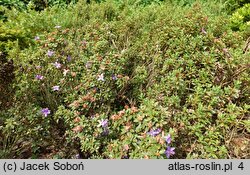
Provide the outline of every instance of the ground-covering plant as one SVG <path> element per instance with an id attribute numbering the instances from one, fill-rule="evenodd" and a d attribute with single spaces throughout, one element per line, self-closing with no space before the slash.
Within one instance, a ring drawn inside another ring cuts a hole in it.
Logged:
<path id="1" fill-rule="evenodd" d="M 9 12 L 8 19 L 17 19 L 16 27 L 25 26 L 24 29 L 32 40 L 30 46 L 25 49 L 20 49 L 18 42 L 9 52 L 9 58 L 13 58 L 16 69 L 15 74 L 13 107 L 6 111 L 1 113 L 4 119 L 2 123 L 1 134 L 2 139 L 1 146 L 3 150 L 0 155 L 4 157 L 63 158 L 103 158 L 107 159 L 176 158 L 249 158 L 249 96 L 250 89 L 249 82 L 249 52 L 243 54 L 242 47 L 244 40 L 240 32 L 235 32 L 230 29 L 229 23 L 230 17 L 221 11 L 212 3 L 204 5 L 197 3 L 190 6 L 181 7 L 170 3 L 153 3 L 146 6 L 135 3 L 111 1 L 87 4 L 82 2 L 61 10 L 57 7 L 39 13 L 34 11 L 15 13 Z M 29 16 L 30 23 L 24 23 Z M 9 21 L 8 26 L 15 26 Z M 37 20 L 39 25 L 34 25 Z"/>
<path id="2" fill-rule="evenodd" d="M 243 6 L 248 3 L 250 2 L 247 0 L 224 0 L 222 1 L 225 7 L 228 12 L 229 13 L 231 14 L 232 13 L 237 9 Z"/>
<path id="3" fill-rule="evenodd" d="M 39 11 L 49 7 L 56 6 L 66 6 L 66 5 L 71 3 L 75 3 L 78 1 L 76 0 L 42 0 L 3 0 L 0 2 L 0 6 L 4 6 L 10 9 L 12 8 L 21 9 L 19 10 L 24 10 L 28 8 L 32 8 Z"/>
<path id="4" fill-rule="evenodd" d="M 239 30 L 244 31 L 248 29 L 249 31 L 250 25 L 250 4 L 248 4 L 250 3 L 246 4 L 242 7 L 236 10 L 233 14 L 231 18 L 231 25 L 233 30 Z"/>

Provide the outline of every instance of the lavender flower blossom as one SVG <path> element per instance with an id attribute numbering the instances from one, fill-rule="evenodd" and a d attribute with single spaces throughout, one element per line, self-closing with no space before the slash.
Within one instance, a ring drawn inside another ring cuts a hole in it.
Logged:
<path id="1" fill-rule="evenodd" d="M 57 62 L 53 63 L 52 63 L 57 69 L 61 68 L 61 64 Z"/>
<path id="2" fill-rule="evenodd" d="M 43 108 L 41 111 L 44 116 L 46 117 L 50 114 L 50 110 L 47 108 Z"/>
<path id="3" fill-rule="evenodd" d="M 35 36 L 34 40 L 37 40 L 35 41 L 40 40 L 40 37 L 39 36 Z"/>
<path id="4" fill-rule="evenodd" d="M 37 76 L 36 74 L 35 78 L 38 80 L 42 80 L 44 77 L 43 76 L 38 74 Z"/>
<path id="5" fill-rule="evenodd" d="M 174 152 L 175 148 L 173 147 L 168 146 L 165 152 L 165 153 L 168 159 L 171 155 L 174 155 L 175 154 L 175 150 Z"/>
<path id="6" fill-rule="evenodd" d="M 59 91 L 59 86 L 53 86 L 52 89 L 54 91 Z"/>
<path id="7" fill-rule="evenodd" d="M 72 58 L 71 57 L 69 54 L 67 57 L 67 61 L 70 62 Z"/>
<path id="8" fill-rule="evenodd" d="M 103 119 L 99 121 L 99 123 L 98 127 L 103 126 L 101 127 L 106 128 L 108 125 L 108 119 L 103 120 L 105 119 Z"/>
<path id="9" fill-rule="evenodd" d="M 105 127 L 103 132 L 102 133 L 103 136 L 107 136 L 109 133 L 109 132 L 108 128 Z"/>
<path id="10" fill-rule="evenodd" d="M 111 77 L 113 81 L 114 79 L 114 81 L 117 80 L 117 76 L 113 74 Z"/>
<path id="11" fill-rule="evenodd" d="M 80 154 L 76 154 L 75 157 L 76 159 L 80 159 L 81 158 Z"/>
<path id="12" fill-rule="evenodd" d="M 171 142 L 171 135 L 169 133 L 165 138 L 167 144 L 170 144 Z"/>
<path id="13" fill-rule="evenodd" d="M 52 57 L 54 55 L 54 51 L 49 50 L 47 53 L 48 58 L 49 57 Z"/>
<path id="14" fill-rule="evenodd" d="M 157 128 L 159 129 L 153 130 L 152 130 L 149 132 L 147 133 L 152 136 L 157 136 L 161 131 L 161 129 Z"/>

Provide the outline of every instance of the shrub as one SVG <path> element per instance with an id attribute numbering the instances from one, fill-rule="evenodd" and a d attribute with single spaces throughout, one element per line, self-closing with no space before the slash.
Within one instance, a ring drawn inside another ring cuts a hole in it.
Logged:
<path id="1" fill-rule="evenodd" d="M 4 6 L 10 9 L 13 8 L 15 8 L 21 10 L 27 10 L 29 8 L 34 8 L 36 10 L 40 11 L 45 9 L 46 8 L 54 6 L 66 6 L 66 5 L 71 3 L 75 3 L 78 1 L 76 0 L 45 0 L 47 1 L 41 0 L 3 0 L 0 2 L 0 6 Z"/>
<path id="2" fill-rule="evenodd" d="M 227 11 L 231 14 L 237 9 L 243 6 L 245 6 L 243 5 L 249 3 L 248 0 L 224 0 L 221 2 L 224 2 L 225 7 Z"/>
<path id="3" fill-rule="evenodd" d="M 243 31 L 250 27 L 250 4 L 245 4 L 244 6 L 236 10 L 233 14 L 231 18 L 231 26 L 233 30 L 238 30 Z"/>
<path id="4" fill-rule="evenodd" d="M 16 8 L 21 9 L 19 10 L 24 9 L 25 5 L 25 3 L 23 1 L 19 0 L 3 0 L 0 2 L 0 6 L 3 6 L 9 8 L 14 8 L 12 7 Z"/>
<path id="5" fill-rule="evenodd" d="M 19 140 L 21 148 L 30 149 L 34 157 L 73 158 L 77 153 L 80 158 L 164 158 L 168 157 L 181 158 L 227 158 L 247 155 L 246 143 L 236 146 L 233 141 L 242 138 L 246 139 L 244 131 L 249 132 L 248 112 L 249 108 L 249 58 L 246 54 L 242 54 L 241 46 L 243 39 L 241 35 L 230 30 L 226 24 L 229 20 L 227 15 L 214 16 L 214 9 L 196 3 L 191 7 L 179 7 L 167 4 L 142 6 L 136 6 L 129 4 L 118 5 L 109 1 L 98 4 L 92 3 L 88 5 L 80 3 L 76 6 L 72 6 L 66 11 L 67 15 L 71 14 L 70 19 L 66 17 L 60 24 L 56 24 L 56 19 L 61 19 L 53 10 L 44 12 L 39 15 L 33 12 L 33 18 L 42 20 L 49 25 L 34 31 L 34 44 L 23 50 L 12 49 L 9 53 L 17 68 L 16 72 L 15 87 L 16 91 L 14 107 L 7 112 L 12 115 L 10 119 L 6 119 L 2 131 L 8 133 L 14 132 Z M 53 22 L 45 21 L 54 13 Z M 236 152 L 232 147 L 239 147 L 240 152 Z M 19 150 L 20 155 L 15 155 L 20 157 L 24 150 Z"/>

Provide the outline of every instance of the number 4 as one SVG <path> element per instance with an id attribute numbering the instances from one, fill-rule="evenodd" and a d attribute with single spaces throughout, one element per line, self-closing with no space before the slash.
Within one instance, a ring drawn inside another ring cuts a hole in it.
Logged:
<path id="1" fill-rule="evenodd" d="M 244 169 L 243 162 L 241 162 L 238 167 L 239 168 L 242 170 Z"/>

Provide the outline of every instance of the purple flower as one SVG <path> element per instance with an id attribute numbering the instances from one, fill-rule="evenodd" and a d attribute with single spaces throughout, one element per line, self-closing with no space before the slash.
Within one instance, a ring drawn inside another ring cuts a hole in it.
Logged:
<path id="1" fill-rule="evenodd" d="M 103 136 L 107 136 L 109 133 L 109 132 L 108 128 L 105 127 L 103 132 L 102 133 Z"/>
<path id="2" fill-rule="evenodd" d="M 98 79 L 96 80 L 101 81 L 105 81 L 104 78 L 104 74 L 103 73 L 100 75 L 98 75 Z"/>
<path id="3" fill-rule="evenodd" d="M 75 157 L 76 159 L 80 159 L 81 158 L 80 154 L 76 154 Z"/>
<path id="4" fill-rule="evenodd" d="M 101 127 L 106 128 L 108 125 L 108 119 L 103 120 L 105 119 L 103 119 L 99 121 L 99 123 L 98 127 L 103 126 Z"/>
<path id="5" fill-rule="evenodd" d="M 52 63 L 55 67 L 59 69 L 60 67 L 61 69 L 61 64 L 57 62 L 53 63 Z"/>
<path id="6" fill-rule="evenodd" d="M 71 62 L 69 61 L 71 61 L 71 56 L 68 55 L 67 57 L 67 61 Z"/>
<path id="7" fill-rule="evenodd" d="M 36 41 L 41 39 L 40 38 L 39 36 L 35 36 L 35 38 L 34 38 Z"/>
<path id="8" fill-rule="evenodd" d="M 129 157 L 127 156 L 122 156 L 122 159 L 129 159 Z"/>
<path id="9" fill-rule="evenodd" d="M 207 33 L 203 27 L 201 30 L 202 33 L 206 35 Z"/>
<path id="10" fill-rule="evenodd" d="M 117 80 L 117 76 L 113 74 L 111 77 L 113 81 L 114 79 L 114 81 Z"/>
<path id="11" fill-rule="evenodd" d="M 173 147 L 168 146 L 165 152 L 165 153 L 168 159 L 171 155 L 174 155 L 175 154 L 175 150 L 174 152 L 175 148 Z"/>
<path id="12" fill-rule="evenodd" d="M 152 130 L 149 132 L 147 133 L 152 136 L 157 136 L 161 131 L 161 129 L 157 128 L 159 129 L 153 130 Z"/>
<path id="13" fill-rule="evenodd" d="M 166 139 L 166 143 L 169 144 L 171 143 L 171 135 L 169 134 L 164 138 Z"/>
<path id="14" fill-rule="evenodd" d="M 36 74 L 35 78 L 38 80 L 42 80 L 44 77 L 43 76 L 38 74 L 37 76 Z"/>
<path id="15" fill-rule="evenodd" d="M 41 111 L 44 116 L 46 117 L 48 117 L 46 116 L 50 114 L 50 110 L 47 108 L 43 108 Z"/>
<path id="16" fill-rule="evenodd" d="M 52 89 L 54 91 L 59 91 L 59 86 L 53 86 Z"/>
<path id="17" fill-rule="evenodd" d="M 53 56 L 54 52 L 55 51 L 48 50 L 47 54 L 49 57 Z"/>

